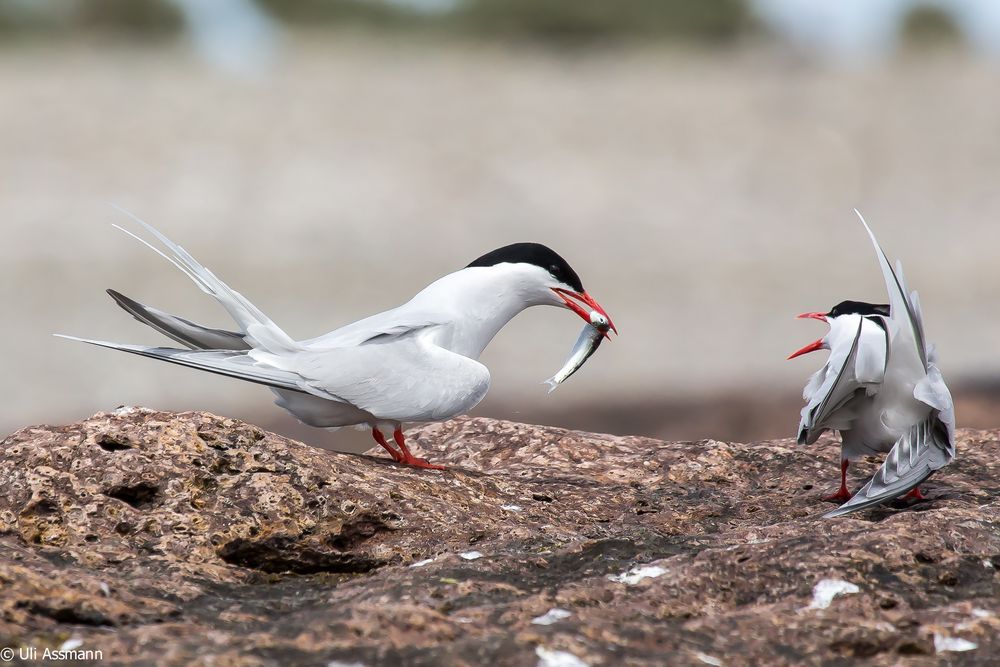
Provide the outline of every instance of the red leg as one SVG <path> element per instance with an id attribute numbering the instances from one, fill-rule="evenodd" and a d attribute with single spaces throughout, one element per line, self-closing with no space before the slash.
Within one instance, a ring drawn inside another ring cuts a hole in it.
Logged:
<path id="1" fill-rule="evenodd" d="M 918 501 L 922 501 L 928 499 L 920 492 L 919 487 L 914 487 L 911 491 L 904 496 L 904 498 L 911 499 Z"/>
<path id="2" fill-rule="evenodd" d="M 438 470 L 443 470 L 447 469 L 443 466 L 431 464 L 425 459 L 415 457 L 406 446 L 404 437 L 401 428 L 397 427 L 393 434 L 394 440 L 399 447 L 402 453 L 402 457 L 400 462 L 408 464 L 415 467 Z"/>
<path id="3" fill-rule="evenodd" d="M 389 445 L 381 431 L 377 428 L 372 428 L 372 435 L 376 442 L 389 452 L 395 462 L 399 462 L 403 461 L 403 455 L 398 452 Z"/>
<path id="4" fill-rule="evenodd" d="M 839 490 L 834 494 L 824 497 L 823 500 L 828 501 L 845 502 L 853 496 L 849 491 L 846 484 L 846 476 L 849 465 L 849 460 L 845 459 L 842 459 L 841 466 L 841 485 Z"/>

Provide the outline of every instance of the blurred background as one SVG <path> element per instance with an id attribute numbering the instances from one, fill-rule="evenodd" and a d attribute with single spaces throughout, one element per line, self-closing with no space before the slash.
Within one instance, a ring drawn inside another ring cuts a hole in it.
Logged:
<path id="1" fill-rule="evenodd" d="M 521 315 L 501 332 L 482 358 L 494 374 L 491 392 L 475 414 L 625 434 L 744 440 L 795 435 L 803 381 L 825 361 L 820 354 L 785 362 L 786 355 L 825 332 L 817 322 L 793 320 L 798 312 L 828 309 L 842 299 L 884 300 L 884 287 L 871 247 L 851 208 L 862 209 L 890 257 L 903 259 L 910 287 L 920 290 L 930 339 L 936 341 L 962 426 L 996 427 L 1000 405 L 1000 76 L 1000 4 L 994 0 L 617 0 L 0 0 L 0 300 L 5 371 L 0 377 L 0 433 L 34 423 L 64 423 L 124 404 L 228 414 L 324 447 L 358 450 L 371 444 L 365 433 L 308 430 L 283 413 L 261 387 L 53 338 L 59 332 L 124 342 L 162 344 L 164 339 L 134 321 L 102 293 L 107 287 L 201 323 L 229 327 L 225 313 L 166 262 L 109 225 L 129 223 L 114 203 L 160 227 L 296 337 L 306 338 L 403 302 L 427 283 L 500 245 L 529 239 L 546 243 L 565 255 L 622 332 L 551 395 L 541 383 L 561 366 L 579 331 L 579 320 L 566 310 L 535 308 Z"/>

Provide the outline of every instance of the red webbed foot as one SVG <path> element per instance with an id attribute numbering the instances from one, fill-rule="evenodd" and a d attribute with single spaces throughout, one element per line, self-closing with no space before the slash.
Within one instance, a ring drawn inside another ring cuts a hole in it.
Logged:
<path id="1" fill-rule="evenodd" d="M 852 495 L 846 487 L 847 486 L 842 486 L 837 492 L 823 497 L 822 500 L 832 502 L 842 503 L 851 499 Z"/>
<path id="2" fill-rule="evenodd" d="M 852 495 L 849 491 L 846 484 L 846 476 L 849 465 L 849 460 L 845 459 L 842 459 L 841 464 L 841 485 L 839 490 L 835 493 L 824 497 L 823 501 L 831 501 L 841 503 L 845 502 L 851 499 Z"/>
<path id="3" fill-rule="evenodd" d="M 434 470 L 446 470 L 445 466 L 433 464 L 429 463 L 426 459 L 415 457 L 410 458 L 405 458 L 399 462 L 405 464 L 415 467 Z"/>
<path id="4" fill-rule="evenodd" d="M 400 428 L 396 428 L 393 434 L 394 440 L 399 447 L 402 454 L 399 462 L 410 465 L 414 467 L 435 470 L 446 470 L 444 466 L 429 463 L 426 459 L 415 457 L 406 446 L 403 434 Z"/>

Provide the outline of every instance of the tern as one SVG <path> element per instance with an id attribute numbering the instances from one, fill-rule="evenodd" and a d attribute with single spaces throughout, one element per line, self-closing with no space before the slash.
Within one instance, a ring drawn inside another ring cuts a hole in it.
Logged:
<path id="1" fill-rule="evenodd" d="M 918 293 L 908 293 L 899 261 L 894 270 L 862 215 L 855 210 L 871 240 L 888 290 L 889 304 L 874 304 L 858 301 L 843 301 L 826 313 L 812 312 L 797 316 L 826 322 L 830 328 L 827 335 L 791 354 L 788 359 L 822 349 L 831 350 L 826 365 L 808 379 L 802 397 L 808 402 L 802 411 L 798 434 L 798 444 L 813 444 L 826 429 L 841 432 L 841 485 L 839 491 L 824 499 L 847 502 L 824 516 L 833 517 L 867 508 L 906 494 L 921 500 L 918 485 L 955 457 L 954 429 L 955 425 L 952 397 L 935 362 L 935 348 L 926 342 Z M 847 489 L 846 476 L 850 461 L 866 455 L 888 453 L 877 474 L 853 497 Z"/>
<path id="2" fill-rule="evenodd" d="M 483 399 L 490 385 L 490 370 L 477 360 L 491 340 L 512 318 L 528 307 L 544 305 L 567 308 L 587 321 L 604 321 L 617 333 L 606 311 L 587 293 L 574 269 L 552 249 L 537 243 L 518 243 L 498 248 L 428 285 L 404 304 L 307 340 L 295 341 L 262 312 L 156 229 L 131 215 L 164 249 L 117 225 L 113 225 L 170 261 L 203 291 L 217 300 L 239 326 L 238 332 L 209 328 L 144 305 L 113 290 L 107 291 L 117 304 L 142 322 L 187 348 L 137 346 L 66 336 L 61 337 L 157 359 L 268 386 L 277 396 L 275 403 L 309 426 L 325 428 L 356 426 L 371 428 L 373 437 L 397 462 L 423 468 L 443 469 L 411 454 L 402 432 L 402 424 L 442 421 L 469 411 Z M 397 449 L 388 444 L 382 429 L 391 430 Z"/>

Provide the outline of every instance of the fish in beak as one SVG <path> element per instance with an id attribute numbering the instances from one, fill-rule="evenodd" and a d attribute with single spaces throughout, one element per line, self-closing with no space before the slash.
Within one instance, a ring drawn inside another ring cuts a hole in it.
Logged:
<path id="1" fill-rule="evenodd" d="M 610 317 L 600 304 L 595 301 L 587 292 L 577 292 L 560 288 L 550 288 L 562 299 L 567 307 L 576 313 L 589 324 L 600 330 L 605 337 L 609 338 L 608 329 L 612 330 L 617 334 L 617 330 Z"/>

